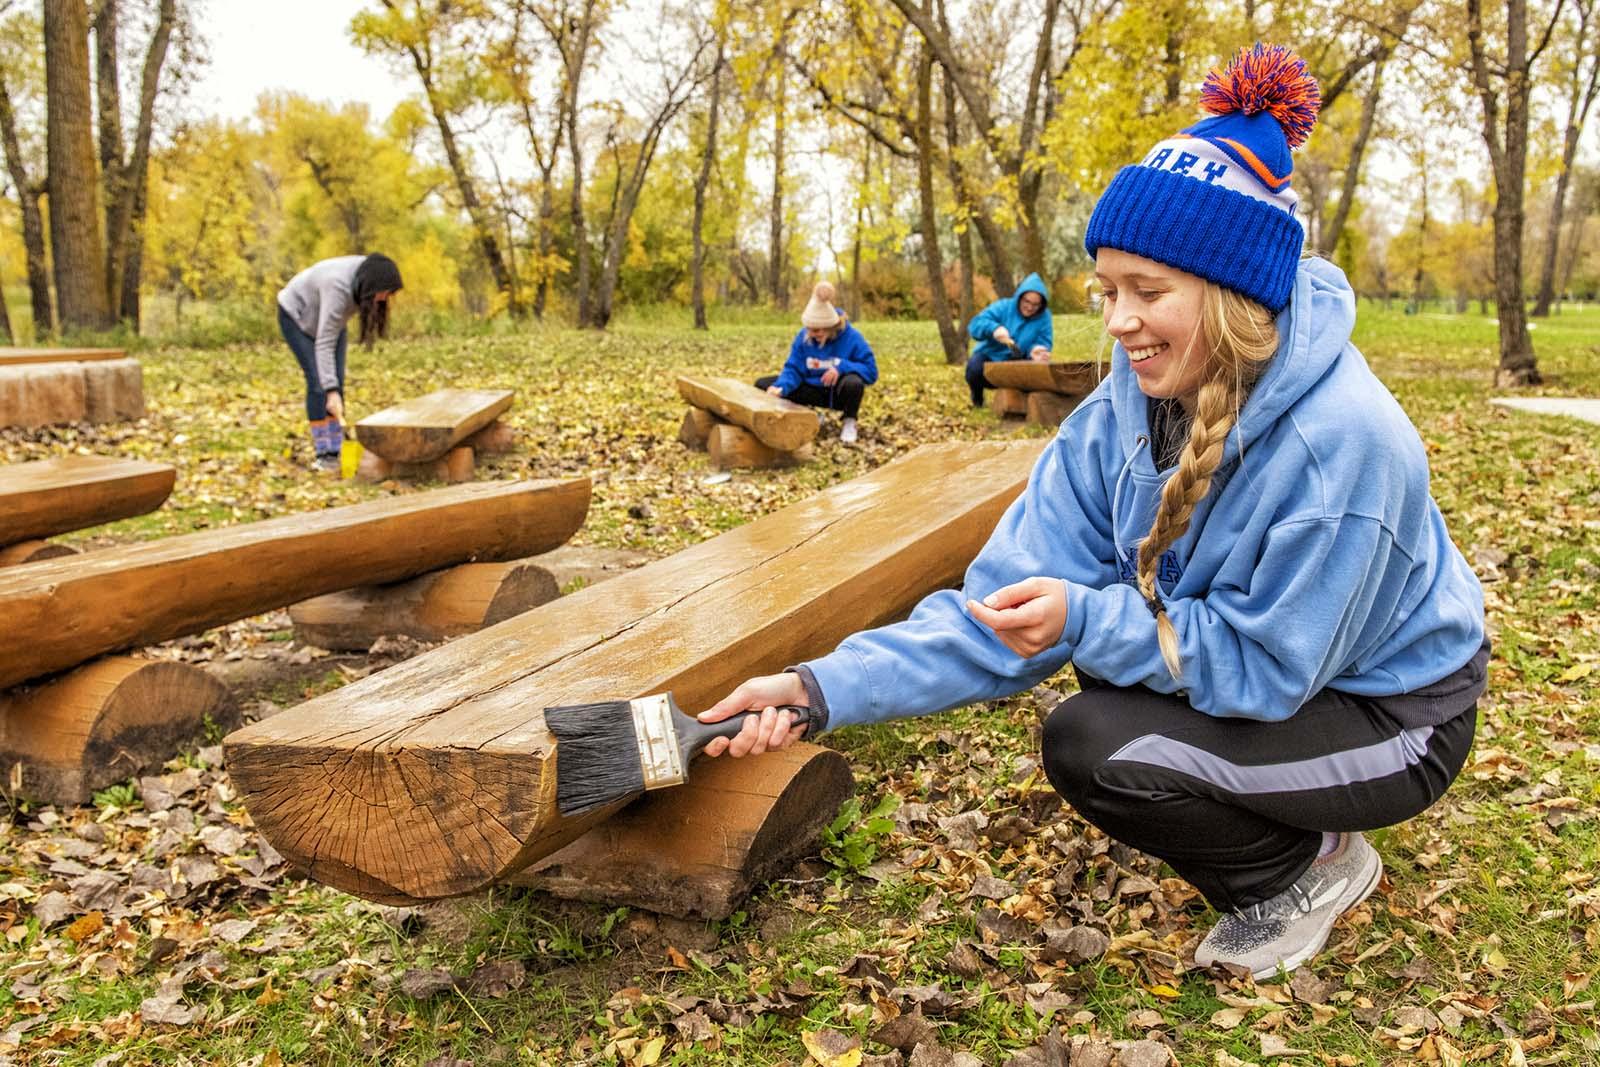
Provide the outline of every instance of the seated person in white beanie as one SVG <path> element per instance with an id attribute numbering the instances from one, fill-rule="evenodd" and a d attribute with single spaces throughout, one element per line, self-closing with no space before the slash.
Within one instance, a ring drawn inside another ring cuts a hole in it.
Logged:
<path id="1" fill-rule="evenodd" d="M 802 329 L 794 340 L 782 371 L 778 375 L 759 378 L 754 384 L 772 394 L 809 406 L 839 410 L 844 415 L 840 436 L 841 443 L 852 444 L 858 439 L 857 419 L 865 388 L 877 380 L 875 357 L 864 336 L 849 323 L 842 308 L 834 307 L 835 291 L 831 283 L 818 283 L 801 315 Z"/>

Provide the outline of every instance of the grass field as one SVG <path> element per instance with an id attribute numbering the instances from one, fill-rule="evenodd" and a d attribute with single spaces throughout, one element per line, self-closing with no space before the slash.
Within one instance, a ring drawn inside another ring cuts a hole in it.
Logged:
<path id="1" fill-rule="evenodd" d="M 1374 835 L 1388 872 L 1379 893 L 1336 929 L 1331 950 L 1291 983 L 1228 982 L 1181 964 L 1214 917 L 1168 870 L 1102 839 L 1040 787 L 1034 761 L 1039 710 L 1071 681 L 939 717 L 841 732 L 825 739 L 853 761 L 860 803 L 832 830 L 824 856 L 766 889 L 735 917 L 708 927 L 504 890 L 411 912 L 382 908 L 295 878 L 249 878 L 253 848 L 216 849 L 217 827 L 249 827 L 212 749 L 186 755 L 168 770 L 194 786 L 163 811 L 135 784 L 106 791 L 93 808 L 45 812 L 20 804 L 0 827 L 0 1062 L 52 1064 L 567 1064 L 1042 1063 L 1047 1031 L 1079 1045 L 1079 1063 L 1116 1045 L 1124 1063 L 1159 1063 L 1155 1039 L 1186 1064 L 1600 1063 L 1593 978 L 1600 961 L 1600 427 L 1492 407 L 1493 320 L 1364 308 L 1356 341 L 1415 421 L 1431 455 L 1434 491 L 1457 541 L 1484 581 L 1495 650 L 1474 757 L 1445 800 L 1420 818 Z M 490 465 L 502 477 L 590 474 L 596 498 L 580 542 L 666 554 L 872 468 L 923 442 L 1027 434 L 968 408 L 958 369 L 943 364 L 929 324 L 865 323 L 885 379 L 869 392 L 858 448 L 841 447 L 831 421 L 809 466 L 706 484 L 706 459 L 677 445 L 677 372 L 774 373 L 793 327 L 743 324 L 697 335 L 673 313 L 633 317 L 603 336 L 561 329 L 402 341 L 351 354 L 350 406 L 357 415 L 444 385 L 515 388 L 523 449 Z M 169 461 L 180 468 L 176 493 L 160 512 L 66 539 L 89 545 L 156 537 L 365 499 L 391 490 L 311 477 L 295 364 L 282 345 L 143 352 L 150 417 L 136 427 L 0 433 L 0 458 L 11 462 L 88 449 Z M 1550 393 L 1600 396 L 1600 309 L 1540 321 L 1534 337 Z M 1107 951 L 1083 965 L 1047 962 L 1035 937 L 1041 922 L 1090 924 L 1110 937 Z M 84 867 L 133 884 L 147 866 L 168 884 L 104 906 L 75 893 Z M 1095 352 L 1096 321 L 1057 319 L 1058 352 Z M 897 1054 L 918 1004 L 942 1053 Z M 937 820 L 972 813 L 989 833 L 955 842 Z M 52 891 L 75 902 L 47 924 L 36 910 Z M 971 893 L 983 875 L 1016 890 L 998 900 Z M 199 887 L 190 876 L 199 859 L 217 868 Z"/>

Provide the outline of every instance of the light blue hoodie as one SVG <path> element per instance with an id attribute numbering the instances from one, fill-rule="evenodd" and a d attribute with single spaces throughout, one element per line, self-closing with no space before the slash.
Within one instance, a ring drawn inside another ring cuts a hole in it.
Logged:
<path id="1" fill-rule="evenodd" d="M 994 301 L 972 319 L 968 327 L 970 337 L 979 343 L 974 348 L 974 355 L 981 355 L 986 362 L 1028 358 L 1033 347 L 1040 346 L 1049 349 L 1053 347 L 1053 320 L 1049 305 L 1049 294 L 1038 273 L 1030 273 L 1010 296 Z M 1019 306 L 1020 297 L 1027 292 L 1037 293 L 1045 301 L 1040 311 L 1030 318 L 1023 315 Z M 1001 326 L 1006 327 L 1020 355 L 993 339 L 994 330 Z"/>
<path id="2" fill-rule="evenodd" d="M 1278 319 L 1281 347 L 1244 405 L 1210 492 L 1160 567 L 1163 600 L 1179 639 L 1182 683 L 1169 674 L 1159 653 L 1155 620 L 1135 586 L 1133 559 L 1151 524 L 1166 477 L 1152 463 L 1147 408 L 1120 343 L 1115 346 L 1111 374 L 1069 417 L 966 575 L 963 591 L 943 590 L 924 599 L 906 622 L 850 636 L 829 656 L 807 663 L 829 707 L 829 728 L 932 712 L 1004 696 L 1039 683 L 1069 662 L 1111 684 L 1185 693 L 1192 707 L 1211 715 L 1282 721 L 1324 687 L 1358 695 L 1389 696 L 1429 686 L 1469 663 L 1484 641 L 1483 597 L 1475 576 L 1452 542 L 1429 491 L 1425 450 L 1410 420 L 1351 343 L 1355 297 L 1337 266 L 1308 259 L 1299 268 L 1290 305 Z M 1063 636 L 1054 647 L 1024 660 L 965 612 L 965 603 L 1032 575 L 1063 579 L 1069 604 Z"/>

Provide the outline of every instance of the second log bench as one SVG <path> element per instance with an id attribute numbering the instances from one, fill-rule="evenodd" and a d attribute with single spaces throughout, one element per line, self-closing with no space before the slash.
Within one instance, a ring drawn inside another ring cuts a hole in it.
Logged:
<path id="1" fill-rule="evenodd" d="M 809 444 L 817 435 L 819 423 L 814 410 L 771 394 L 739 380 L 725 377 L 680 376 L 676 382 L 680 394 L 690 405 L 679 433 L 680 441 L 691 448 L 708 450 L 712 464 L 720 469 L 778 467 L 804 462 L 810 458 Z"/>
<path id="2" fill-rule="evenodd" d="M 497 419 L 509 408 L 515 395 L 512 390 L 443 389 L 390 407 L 356 422 L 355 435 L 367 453 L 357 474 L 365 480 L 380 481 L 386 478 L 431 479 L 453 483 L 471 480 L 477 451 L 508 451 L 512 431 Z"/>
<path id="3" fill-rule="evenodd" d="M 991 408 L 1000 417 L 1024 417 L 1029 424 L 1055 427 L 1084 399 L 1110 370 L 1106 365 L 1092 361 L 1044 362 L 1029 360 L 1007 360 L 987 363 L 984 368 L 986 381 L 995 388 L 991 398 Z"/>
<path id="4" fill-rule="evenodd" d="M 175 469 L 169 465 L 97 455 L 74 455 L 0 467 L 0 566 L 73 554 L 71 547 L 46 543 L 44 538 L 147 513 L 159 507 L 169 496 L 175 483 Z"/>

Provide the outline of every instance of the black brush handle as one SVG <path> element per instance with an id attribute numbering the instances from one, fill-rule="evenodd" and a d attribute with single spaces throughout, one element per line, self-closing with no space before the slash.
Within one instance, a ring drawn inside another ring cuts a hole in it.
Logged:
<path id="1" fill-rule="evenodd" d="M 704 723 L 693 717 L 680 713 L 682 719 L 678 723 L 678 736 L 679 748 L 686 762 L 701 752 L 711 740 L 720 737 L 731 738 L 739 733 L 747 720 L 760 717 L 761 711 L 752 710 L 740 713 L 715 723 Z M 795 725 L 806 725 L 808 739 L 821 726 L 822 718 L 815 709 L 807 706 L 791 705 L 776 705 L 776 711 L 793 713 L 796 717 Z"/>

